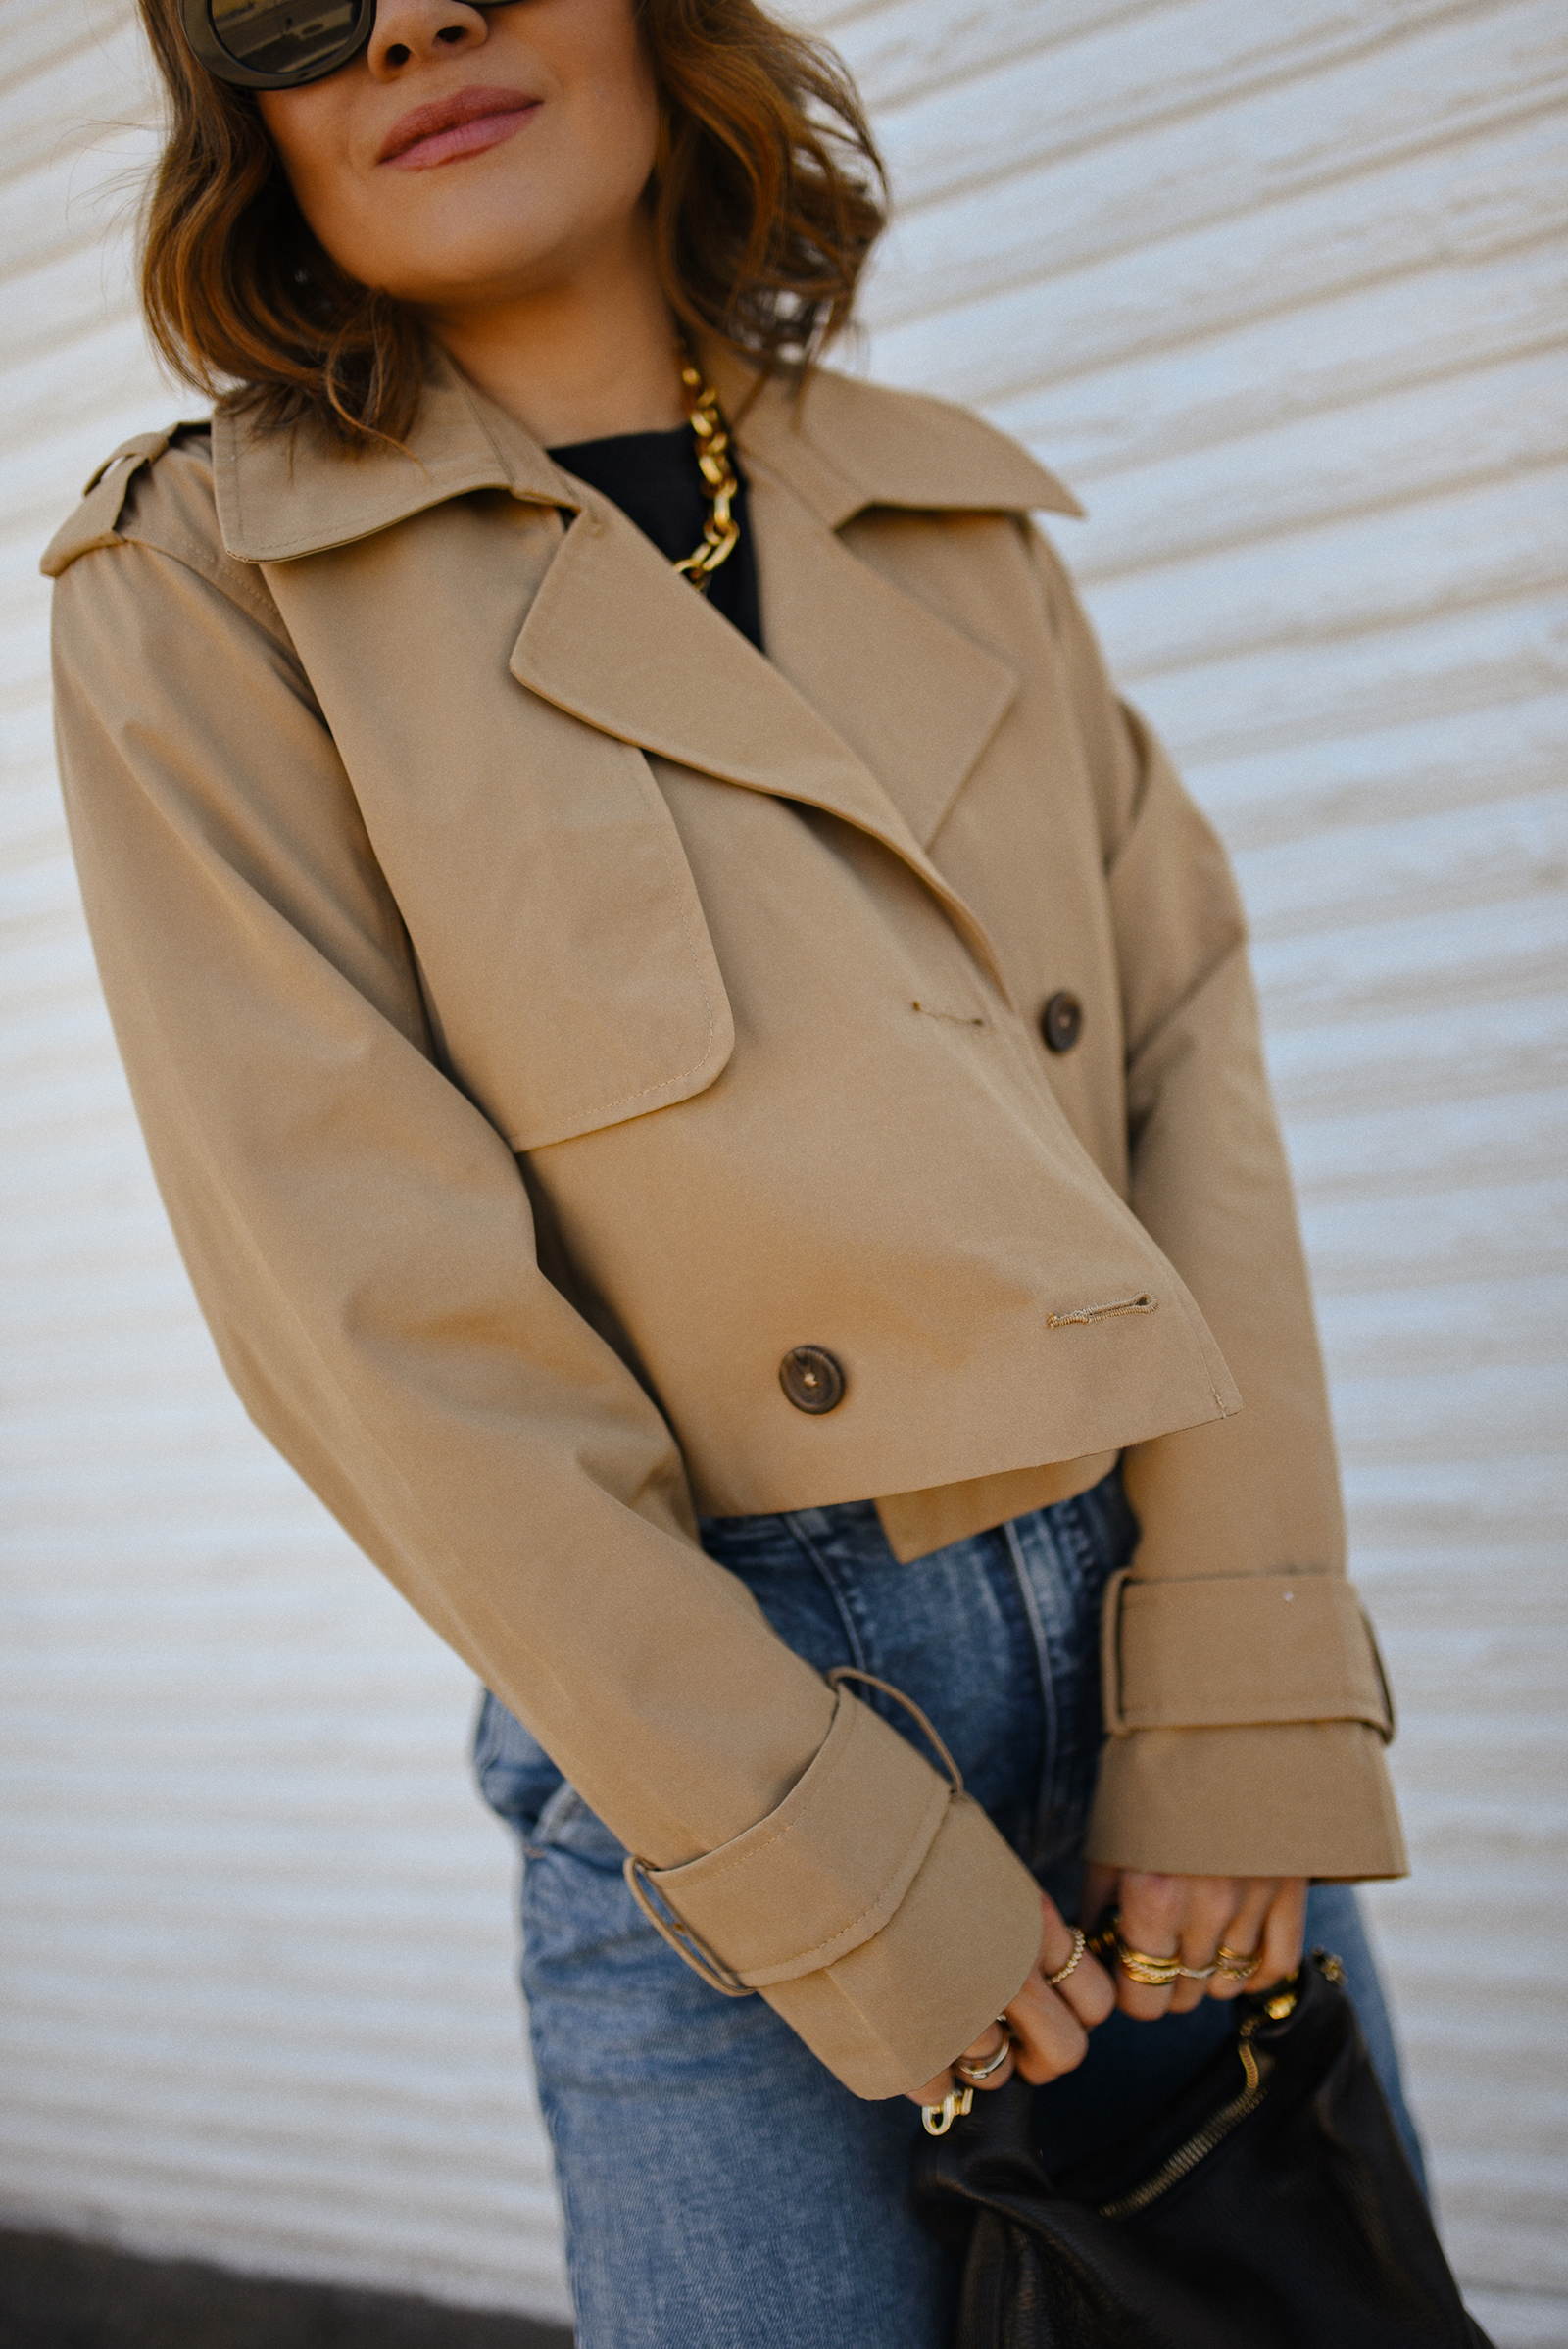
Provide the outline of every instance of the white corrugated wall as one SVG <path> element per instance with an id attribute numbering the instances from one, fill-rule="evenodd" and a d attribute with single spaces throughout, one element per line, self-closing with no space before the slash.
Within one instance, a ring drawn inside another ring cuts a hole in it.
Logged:
<path id="1" fill-rule="evenodd" d="M 474 1699 L 469 1678 L 364 1560 L 243 1418 L 196 1314 L 149 1174 L 94 977 L 53 780 L 46 672 L 47 596 L 36 556 L 87 473 L 122 437 L 196 408 L 154 375 L 130 301 L 122 224 L 150 114 L 125 0 L 74 0 L 35 13 L 13 0 L 0 11 L 0 346 L 4 774 L 0 922 L 4 1461 L 0 1476 L 0 2215 L 280 2275 L 378 2282 L 477 2303 L 565 2312 L 554 2189 L 526 2069 L 516 1998 L 509 1840 L 472 1794 L 462 1758 Z"/>
<path id="2" fill-rule="evenodd" d="M 902 220 L 866 306 L 874 371 L 978 403 L 1078 486 L 1092 518 L 1058 530 L 1128 686 L 1162 727 L 1239 858 L 1324 1316 L 1363 1585 L 1380 1617 L 1405 1718 L 1396 1757 L 1418 1872 L 1373 1896 L 1452 2250 L 1500 2344 L 1568 2344 L 1568 2099 L 1563 2014 L 1568 1343 L 1568 17 L 1559 0 L 1008 0 L 817 11 L 862 80 L 892 164 Z M 5 1579 L 0 1639 L 0 2211 L 274 2272 L 364 2277 L 499 2305 L 561 2306 L 552 2203 L 511 2000 L 508 1853 L 465 1785 L 466 1677 L 357 1558 L 228 1399 L 162 1223 L 96 993 L 51 777 L 38 550 L 89 467 L 123 434 L 181 412 L 141 352 L 115 216 L 148 118 L 122 0 L 70 0 L 0 20 L 3 858 Z"/>

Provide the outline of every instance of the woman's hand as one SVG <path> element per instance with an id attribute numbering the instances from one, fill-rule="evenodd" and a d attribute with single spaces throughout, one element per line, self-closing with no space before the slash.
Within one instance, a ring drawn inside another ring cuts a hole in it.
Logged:
<path id="1" fill-rule="evenodd" d="M 1088 2049 L 1087 2031 L 1110 2014 L 1116 1997 L 1107 1973 L 1085 1950 L 1054 1987 L 1047 1978 L 1068 1967 L 1080 1943 L 1052 1902 L 1042 1894 L 1043 1931 L 1039 1957 L 1027 1980 L 1005 2010 L 1005 2031 L 1000 2023 L 990 2026 L 955 2062 L 984 2066 L 996 2056 L 1006 2038 L 1010 2043 L 1006 2059 L 983 2080 L 956 2080 L 956 2066 L 934 2078 L 910 2098 L 919 2105 L 939 2105 L 955 2086 L 972 2085 L 987 2090 L 1000 2087 L 1016 2072 L 1037 2086 L 1078 2066 Z"/>
<path id="2" fill-rule="evenodd" d="M 1257 1968 L 1244 1977 L 1240 1963 L 1202 1980 L 1184 1977 L 1165 1988 L 1137 1983 L 1115 1968 L 1115 2001 L 1128 2015 L 1145 2021 L 1191 2010 L 1205 1996 L 1225 2000 L 1265 1987 L 1296 1970 L 1301 1956 L 1307 1880 L 1161 1875 L 1091 1866 L 1086 1874 L 1083 1914 L 1093 1924 L 1108 1904 L 1118 1906 L 1120 1936 L 1133 1949 L 1157 1959 L 1175 1956 L 1199 1974 L 1216 1962 L 1221 1946 L 1239 1961 L 1257 1956 Z"/>

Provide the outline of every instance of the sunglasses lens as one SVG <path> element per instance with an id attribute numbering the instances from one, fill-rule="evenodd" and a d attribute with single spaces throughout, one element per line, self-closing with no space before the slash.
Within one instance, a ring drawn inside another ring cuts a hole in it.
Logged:
<path id="1" fill-rule="evenodd" d="M 365 0 L 211 0 L 210 17 L 213 30 L 224 51 L 236 62 L 261 73 L 309 78 L 350 54 L 363 19 Z"/>

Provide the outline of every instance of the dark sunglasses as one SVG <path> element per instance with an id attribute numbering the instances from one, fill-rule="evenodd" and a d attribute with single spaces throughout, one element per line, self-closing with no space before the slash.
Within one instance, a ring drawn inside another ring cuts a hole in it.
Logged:
<path id="1" fill-rule="evenodd" d="M 352 60 L 368 40 L 375 21 L 376 0 L 180 0 L 181 21 L 190 49 L 216 78 L 241 88 L 279 89 L 301 86 L 327 75 Z M 481 10 L 510 4 L 510 0 L 466 0 Z"/>

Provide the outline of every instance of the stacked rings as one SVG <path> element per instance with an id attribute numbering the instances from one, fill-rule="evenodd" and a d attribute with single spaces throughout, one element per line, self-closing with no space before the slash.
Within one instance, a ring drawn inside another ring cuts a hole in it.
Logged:
<path id="1" fill-rule="evenodd" d="M 1221 1942 L 1212 1963 L 1196 1969 L 1183 1964 L 1178 1953 L 1163 1958 L 1132 1948 L 1117 1932 L 1114 1942 L 1119 1963 L 1129 1980 L 1143 1986 L 1167 1987 L 1182 1979 L 1205 1982 L 1217 1978 L 1228 1982 L 1247 1982 L 1253 1977 L 1261 1962 L 1261 1952 L 1250 1956 L 1236 1952 Z"/>
<path id="2" fill-rule="evenodd" d="M 1118 1933 L 1116 1938 L 1117 1957 L 1129 1980 L 1144 1986 L 1167 1987 L 1182 1979 L 1205 1982 L 1225 1971 L 1218 1959 L 1207 1967 L 1194 1968 L 1182 1964 L 1179 1953 L 1164 1958 L 1133 1949 Z"/>
<path id="3" fill-rule="evenodd" d="M 1178 1953 L 1165 1958 L 1139 1951 L 1126 1942 L 1118 1933 L 1116 1939 L 1117 1958 L 1123 1971 L 1131 1982 L 1144 1986 L 1163 1988 L 1171 1986 L 1184 1973 Z"/>

